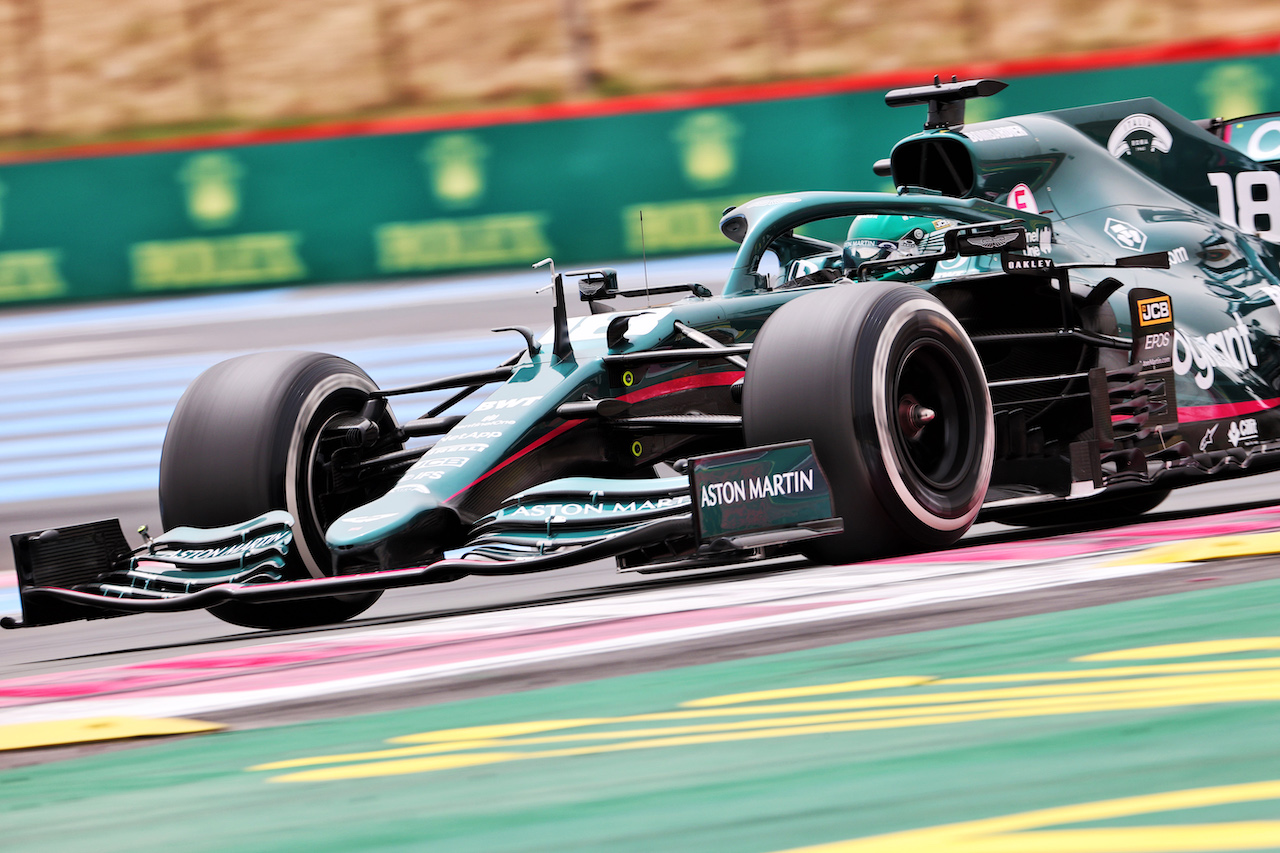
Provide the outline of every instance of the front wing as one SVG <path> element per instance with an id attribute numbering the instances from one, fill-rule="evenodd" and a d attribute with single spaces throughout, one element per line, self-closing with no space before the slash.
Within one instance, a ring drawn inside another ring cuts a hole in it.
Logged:
<path id="1" fill-rule="evenodd" d="M 167 612 L 202 609 L 228 602 L 265 603 L 357 593 L 451 581 L 470 575 L 504 575 L 546 571 L 609 557 L 643 571 L 699 568 L 793 553 L 798 542 L 842 531 L 842 521 L 831 516 L 830 488 L 808 441 L 695 458 L 689 462 L 690 475 L 632 480 L 570 478 L 545 483 L 510 497 L 503 506 L 475 524 L 467 545 L 428 565 L 315 578 L 288 579 L 281 573 L 291 543 L 293 518 L 279 510 L 240 524 L 214 529 L 176 528 L 130 551 L 118 519 L 12 535 L 23 617 L 0 620 L 4 628 L 30 627 L 145 612 Z"/>

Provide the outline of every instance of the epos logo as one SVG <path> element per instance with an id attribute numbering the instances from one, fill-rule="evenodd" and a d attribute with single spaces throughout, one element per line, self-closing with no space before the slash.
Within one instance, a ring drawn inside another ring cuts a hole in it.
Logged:
<path id="1" fill-rule="evenodd" d="M 1170 299 L 1167 295 L 1154 298 L 1138 300 L 1137 304 L 1138 310 L 1138 326 L 1146 326 L 1169 321 L 1172 315 Z"/>

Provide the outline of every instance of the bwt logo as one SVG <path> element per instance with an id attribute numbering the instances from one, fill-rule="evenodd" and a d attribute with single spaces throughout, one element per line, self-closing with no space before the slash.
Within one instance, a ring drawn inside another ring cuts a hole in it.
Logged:
<path id="1" fill-rule="evenodd" d="M 525 407 L 529 406 L 542 399 L 542 395 L 536 396 L 495 400 L 488 400 L 481 403 L 477 406 L 474 411 L 478 412 L 496 409 L 503 409 Z"/>
<path id="2" fill-rule="evenodd" d="M 1138 321 L 1140 326 L 1146 326 L 1171 320 L 1171 305 L 1169 297 L 1163 296 L 1157 298 L 1138 300 Z"/>

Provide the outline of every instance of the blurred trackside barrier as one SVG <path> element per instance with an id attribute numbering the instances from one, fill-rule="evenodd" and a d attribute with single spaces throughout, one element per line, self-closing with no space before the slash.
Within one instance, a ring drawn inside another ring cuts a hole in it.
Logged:
<path id="1" fill-rule="evenodd" d="M 898 139 L 922 126 L 924 108 L 890 110 L 882 102 L 885 89 L 929 81 L 932 73 L 920 71 L 650 96 L 473 114 L 213 136 L 11 155 L 0 167 L 0 304 L 99 299 L 251 286 L 370 280 L 527 265 L 550 255 L 562 266 L 641 256 L 640 211 L 644 214 L 644 247 L 650 256 L 731 249 L 716 227 L 723 208 L 759 194 L 807 189 L 891 189 L 870 170 Z M 1151 94 L 1190 118 L 1231 117 L 1280 108 L 1280 35 L 941 71 L 965 77 L 994 76 L 1012 83 L 1003 94 L 969 105 L 969 121 Z"/>

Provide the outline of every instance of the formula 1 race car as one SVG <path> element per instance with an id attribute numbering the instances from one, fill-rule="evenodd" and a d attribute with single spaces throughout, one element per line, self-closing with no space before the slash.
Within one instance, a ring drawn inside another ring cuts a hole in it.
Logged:
<path id="1" fill-rule="evenodd" d="M 873 171 L 891 178 L 899 193 L 803 192 L 758 198 L 724 213 L 720 231 L 740 245 L 720 297 L 698 284 L 625 291 L 609 268 L 555 273 L 553 327 L 539 339 L 521 327 L 522 352 L 492 369 L 384 390 L 351 362 L 320 353 L 274 352 L 234 358 L 205 371 L 182 396 L 168 428 L 160 466 L 159 499 L 166 532 L 133 550 L 115 520 L 14 535 L 24 617 L 7 628 L 142 612 L 205 608 L 238 626 L 285 628 L 345 620 L 365 610 L 386 588 L 551 569 L 609 556 L 627 570 L 665 571 L 795 554 L 840 563 L 950 546 L 980 517 L 1027 525 L 1134 515 L 1155 507 L 1173 487 L 1272 468 L 1280 462 L 1280 178 L 1280 118 L 1191 122 L 1149 98 L 965 125 L 965 102 L 1006 88 L 995 80 L 938 82 L 888 93 L 887 104 L 927 106 L 925 130 L 901 141 Z M 452 395 L 418 419 L 400 421 L 389 404 L 401 395 L 442 389 Z M 575 282 L 589 315 L 568 317 L 565 282 Z M 661 291 L 675 302 L 638 307 Z"/>

